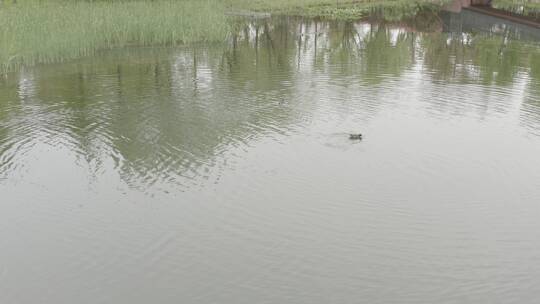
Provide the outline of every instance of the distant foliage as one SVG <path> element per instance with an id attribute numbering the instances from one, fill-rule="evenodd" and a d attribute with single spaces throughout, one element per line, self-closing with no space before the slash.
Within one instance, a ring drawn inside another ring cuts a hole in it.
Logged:
<path id="1" fill-rule="evenodd" d="M 511 11 L 515 13 L 531 17 L 540 20 L 540 0 L 493 0 L 493 5 L 494 7 Z"/>

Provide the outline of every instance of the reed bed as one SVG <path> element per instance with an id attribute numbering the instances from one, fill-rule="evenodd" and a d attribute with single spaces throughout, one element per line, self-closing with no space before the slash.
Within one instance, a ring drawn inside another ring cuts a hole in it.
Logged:
<path id="1" fill-rule="evenodd" d="M 338 19 L 354 19 L 374 8 L 385 7 L 388 16 L 399 18 L 413 14 L 424 4 L 442 3 L 448 0 L 45 0 L 0 0 L 0 73 L 26 66 L 63 61 L 92 55 L 101 50 L 121 47 L 129 45 L 147 46 L 154 45 L 173 45 L 200 42 L 211 42 L 224 41 L 231 30 L 233 23 L 229 22 L 226 12 L 237 11 L 260 11 L 282 14 L 316 17 L 326 17 Z"/>
<path id="2" fill-rule="evenodd" d="M 28 66 L 43 63 L 57 62 L 91 55 L 102 49 L 108 49 L 130 45 L 171 45 L 183 43 L 224 41 L 229 31 L 224 3 L 219 0 L 156 0 L 154 1 L 99 1 L 95 2 L 79 1 L 37 1 L 19 2 L 14 5 L 4 5 L 0 7 L 0 69 L 6 71 L 23 65 Z"/>

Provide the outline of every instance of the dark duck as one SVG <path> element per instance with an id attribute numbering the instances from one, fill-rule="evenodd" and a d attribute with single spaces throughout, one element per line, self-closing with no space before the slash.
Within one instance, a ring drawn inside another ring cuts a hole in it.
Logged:
<path id="1" fill-rule="evenodd" d="M 349 134 L 349 139 L 352 140 L 361 140 L 362 138 L 362 134 L 360 133 L 357 133 L 353 134 Z"/>

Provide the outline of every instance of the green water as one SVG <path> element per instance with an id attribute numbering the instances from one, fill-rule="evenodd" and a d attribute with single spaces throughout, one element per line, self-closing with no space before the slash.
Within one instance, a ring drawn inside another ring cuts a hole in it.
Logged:
<path id="1" fill-rule="evenodd" d="M 540 169 L 540 39 L 538 30 L 465 11 L 392 23 L 375 21 L 334 22 L 280 17 L 242 22 L 226 44 L 177 47 L 119 49 L 74 62 L 40 66 L 9 74 L 0 80 L 0 303 L 523 303 L 535 303 L 540 295 Z M 351 141 L 348 134 L 362 132 L 362 141 Z"/>

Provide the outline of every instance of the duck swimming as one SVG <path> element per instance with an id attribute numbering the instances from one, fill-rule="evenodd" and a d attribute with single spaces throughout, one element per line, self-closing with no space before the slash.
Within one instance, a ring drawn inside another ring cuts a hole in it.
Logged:
<path id="1" fill-rule="evenodd" d="M 362 134 L 360 133 L 356 133 L 358 134 L 349 134 L 349 139 L 352 140 L 361 140 L 362 138 Z"/>

